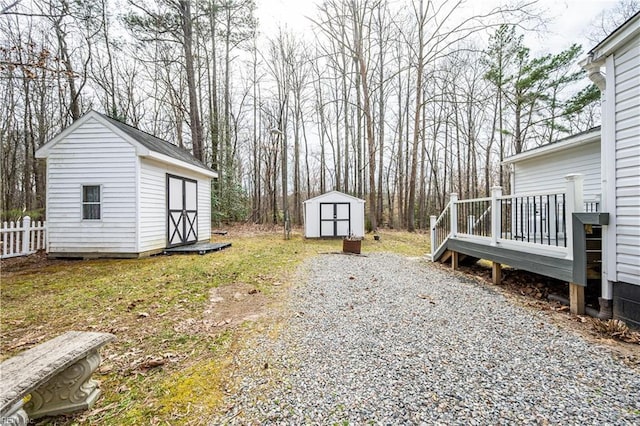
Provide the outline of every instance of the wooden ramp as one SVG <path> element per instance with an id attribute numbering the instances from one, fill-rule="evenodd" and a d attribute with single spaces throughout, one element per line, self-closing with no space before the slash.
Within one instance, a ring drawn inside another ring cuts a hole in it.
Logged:
<path id="1" fill-rule="evenodd" d="M 168 255 L 177 254 L 198 254 L 202 255 L 216 251 L 219 251 L 231 246 L 231 243 L 196 243 L 196 244 L 181 246 L 170 248 L 164 249 L 164 254 Z"/>

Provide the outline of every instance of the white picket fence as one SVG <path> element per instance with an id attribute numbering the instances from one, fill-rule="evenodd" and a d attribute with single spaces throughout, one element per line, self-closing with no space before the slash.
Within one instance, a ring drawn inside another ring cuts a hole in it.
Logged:
<path id="1" fill-rule="evenodd" d="M 46 222 L 32 222 L 30 216 L 25 216 L 22 222 L 4 222 L 0 231 L 1 239 L 0 243 L 1 247 L 1 259 L 19 256 L 25 256 L 46 248 Z"/>

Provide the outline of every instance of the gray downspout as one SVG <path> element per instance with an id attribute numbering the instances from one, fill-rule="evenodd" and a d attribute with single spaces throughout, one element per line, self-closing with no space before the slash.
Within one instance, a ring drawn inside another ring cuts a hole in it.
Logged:
<path id="1" fill-rule="evenodd" d="M 600 310 L 597 317 L 601 319 L 610 319 L 614 316 L 612 307 L 613 303 L 613 287 L 612 283 L 608 278 L 609 269 L 614 266 L 603 262 L 603 266 L 601 282 L 601 295 L 598 299 Z M 607 105 L 605 93 L 606 85 L 606 76 L 602 71 L 602 60 L 594 61 L 593 54 L 591 54 L 581 65 L 587 72 L 590 80 L 597 86 L 601 93 L 601 116 L 605 117 Z M 611 155 L 606 152 L 605 145 L 602 140 L 604 133 L 603 128 L 601 131 L 601 208 L 610 210 L 611 206 L 605 205 L 606 201 L 605 193 L 606 189 L 606 179 L 603 175 L 602 165 L 604 164 L 604 156 Z M 607 236 L 605 230 L 606 225 L 603 225 L 602 240 L 602 252 L 603 258 L 605 257 L 606 241 Z"/>

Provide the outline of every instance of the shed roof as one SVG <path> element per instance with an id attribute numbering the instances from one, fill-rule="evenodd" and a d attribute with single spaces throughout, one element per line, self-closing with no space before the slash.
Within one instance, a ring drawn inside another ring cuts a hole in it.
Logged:
<path id="1" fill-rule="evenodd" d="M 597 126 L 586 131 L 578 133 L 542 146 L 528 150 L 504 159 L 503 164 L 511 164 L 530 159 L 539 157 L 571 148 L 594 142 L 599 141 L 601 136 L 601 127 Z"/>
<path id="2" fill-rule="evenodd" d="M 160 156 L 148 155 L 161 162 L 170 162 L 165 157 L 176 160 L 189 168 L 196 168 L 207 175 L 213 177 L 217 177 L 217 173 L 198 160 L 188 151 L 171 143 L 100 113 L 92 110 L 84 115 L 78 120 L 72 124 L 46 144 L 37 150 L 36 156 L 39 158 L 46 158 L 51 148 L 75 129 L 90 118 L 94 118 L 106 125 L 110 129 L 114 130 L 126 139 L 131 142 L 139 144 L 151 152 L 160 154 Z M 148 156 L 143 153 L 137 152 L 142 156 Z"/>
<path id="3" fill-rule="evenodd" d="M 361 199 L 345 193 L 339 191 L 333 190 L 309 199 L 306 200 L 302 203 L 308 203 L 306 202 L 315 201 L 324 198 L 329 198 L 332 196 L 339 196 L 363 203 L 365 203 L 365 200 Z"/>
<path id="4" fill-rule="evenodd" d="M 160 153 L 205 169 L 212 170 L 195 157 L 185 149 L 179 147 L 167 141 L 163 140 L 129 125 L 116 120 L 105 115 L 98 113 L 98 114 L 118 128 L 126 133 L 131 137 L 149 149 Z"/>

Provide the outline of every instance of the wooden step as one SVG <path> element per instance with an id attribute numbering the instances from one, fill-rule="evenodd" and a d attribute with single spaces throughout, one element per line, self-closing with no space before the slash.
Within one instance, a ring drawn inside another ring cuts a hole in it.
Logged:
<path id="1" fill-rule="evenodd" d="M 449 250 L 445 250 L 445 251 L 440 257 L 438 260 L 439 262 L 444 263 L 450 260 L 452 255 L 452 252 Z"/>
<path id="2" fill-rule="evenodd" d="M 462 253 L 458 253 L 458 264 L 465 266 L 470 266 L 476 263 L 480 259 L 472 256 L 466 255 Z M 453 252 L 447 249 L 441 256 L 438 260 L 439 262 L 443 263 L 450 262 Z"/>
<path id="3" fill-rule="evenodd" d="M 602 236 L 602 228 L 601 226 L 593 225 L 585 225 L 585 234 L 586 234 L 588 238 L 601 238 Z"/>
<path id="4" fill-rule="evenodd" d="M 586 239 L 586 249 L 590 251 L 597 250 L 601 250 L 602 248 L 602 240 L 600 239 L 588 239 L 590 238 Z"/>
<path id="5" fill-rule="evenodd" d="M 587 263 L 600 263 L 602 259 L 602 252 L 599 250 L 595 251 L 589 250 L 587 250 L 586 255 L 587 259 Z"/>

